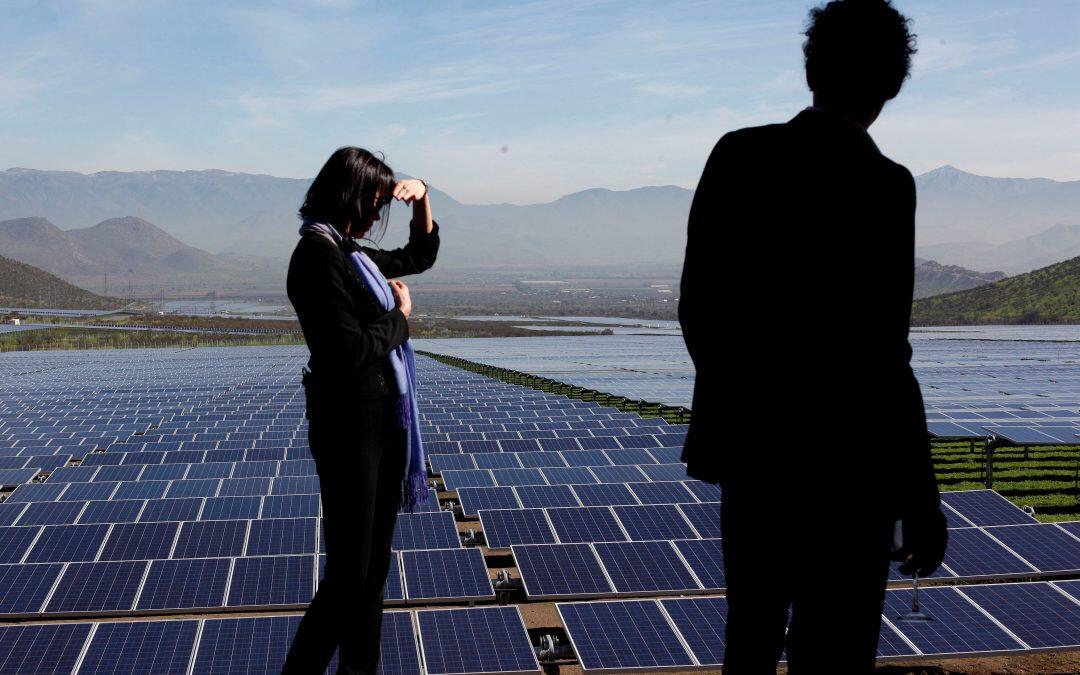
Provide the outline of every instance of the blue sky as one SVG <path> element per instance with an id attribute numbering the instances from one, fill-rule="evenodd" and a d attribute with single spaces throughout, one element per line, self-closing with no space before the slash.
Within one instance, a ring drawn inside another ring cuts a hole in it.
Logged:
<path id="1" fill-rule="evenodd" d="M 394 169 L 426 178 L 460 200 L 479 203 L 544 201 L 587 187 L 629 188 L 654 184 L 694 185 L 714 140 L 732 128 L 788 119 L 809 101 L 802 74 L 800 31 L 811 3 L 798 0 L 602 0 L 502 2 L 343 0 L 220 2 L 134 0 L 4 1 L 0 13 L 0 165 L 78 171 L 213 168 L 310 178 L 333 149 L 348 144 L 383 150 Z M 896 5 L 913 19 L 920 46 L 912 78 L 870 131 L 884 152 L 918 173 L 946 164 L 986 175 L 1080 179 L 1080 3 L 1075 0 L 896 0 Z"/>

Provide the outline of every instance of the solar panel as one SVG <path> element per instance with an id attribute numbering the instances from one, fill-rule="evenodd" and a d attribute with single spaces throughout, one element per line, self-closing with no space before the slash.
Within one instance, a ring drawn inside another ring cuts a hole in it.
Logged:
<path id="1" fill-rule="evenodd" d="M 616 591 L 620 593 L 634 593 L 670 591 L 700 590 L 700 586 L 689 569 L 679 556 L 670 541 L 639 541 L 635 542 L 604 542 L 594 544 L 594 548 Z"/>
<path id="2" fill-rule="evenodd" d="M 638 601 L 611 601 L 556 604 L 557 610 L 584 671 L 624 669 L 651 670 L 695 666 L 694 659 L 687 651 L 657 602 L 653 600 Z"/>
<path id="3" fill-rule="evenodd" d="M 1046 583 L 1015 583 L 965 586 L 959 590 L 981 607 L 1031 648 L 1051 648 L 1074 647 L 1080 645 L 1080 605 L 1075 600 Z"/>
<path id="4" fill-rule="evenodd" d="M 666 481 L 662 482 L 635 482 L 628 485 L 642 504 L 671 504 L 692 503 L 696 502 L 696 498 L 689 491 L 682 482 L 674 481 Z"/>
<path id="5" fill-rule="evenodd" d="M 525 485 L 512 488 L 523 508 L 541 508 L 567 506 L 579 506 L 578 501 L 571 486 L 565 485 Z"/>
<path id="6" fill-rule="evenodd" d="M 25 509 L 27 505 L 24 503 L 10 503 L 4 502 L 0 504 L 0 526 L 8 526 L 13 525 Z"/>
<path id="7" fill-rule="evenodd" d="M 383 612 L 382 617 L 379 672 L 382 675 L 420 675 L 421 671 L 416 638 L 414 632 L 411 612 Z"/>
<path id="8" fill-rule="evenodd" d="M 548 484 L 541 471 L 535 468 L 519 468 L 515 469 L 496 469 L 490 470 L 496 485 L 515 486 L 538 485 L 544 485 Z"/>
<path id="9" fill-rule="evenodd" d="M 540 470 L 547 482 L 553 485 L 561 484 L 568 485 L 591 484 L 598 483 L 598 481 L 592 472 L 587 467 L 548 467 Z"/>
<path id="10" fill-rule="evenodd" d="M 42 502 L 28 504 L 24 512 L 16 523 L 21 526 L 74 524 L 85 504 L 78 502 Z"/>
<path id="11" fill-rule="evenodd" d="M 1021 644 L 980 611 L 954 588 L 933 587 L 921 589 L 919 594 L 920 608 L 934 620 L 930 622 L 892 622 L 898 631 L 908 639 L 924 654 L 951 654 L 978 653 L 1015 650 L 1024 648 Z M 911 611 L 913 595 L 910 589 L 886 591 L 885 616 L 891 619 L 904 615 Z"/>
<path id="12" fill-rule="evenodd" d="M 703 539 L 701 540 L 680 540 L 672 542 L 701 583 L 705 589 L 724 589 L 726 585 L 723 563 L 723 551 L 720 539 Z"/>
<path id="13" fill-rule="evenodd" d="M 99 558 L 101 560 L 142 560 L 169 557 L 179 526 L 178 522 L 154 522 L 152 523 L 122 523 L 113 525 Z"/>
<path id="14" fill-rule="evenodd" d="M 79 517 L 79 524 L 101 523 L 135 522 L 144 506 L 145 502 L 141 500 L 112 500 L 108 501 L 88 501 L 85 509 Z"/>
<path id="15" fill-rule="evenodd" d="M 683 480 L 684 486 L 702 502 L 720 502 L 722 493 L 719 485 L 709 483 L 697 480 Z"/>
<path id="16" fill-rule="evenodd" d="M 639 504 L 637 499 L 626 485 L 614 483 L 596 483 L 598 484 L 577 485 L 571 486 L 571 488 L 583 506 L 600 506 L 633 505 Z"/>
<path id="17" fill-rule="evenodd" d="M 135 608 L 141 610 L 160 609 L 186 609 L 222 607 L 224 603 L 231 560 L 225 558 L 161 560 L 151 561 L 149 570 Z"/>
<path id="18" fill-rule="evenodd" d="M 248 527 L 248 520 L 223 520 L 221 521 L 204 521 L 184 522 L 181 527 L 172 558 L 182 558 L 235 557 L 243 554 L 243 549 Z"/>
<path id="19" fill-rule="evenodd" d="M 727 607 L 727 599 L 720 597 L 703 597 L 662 600 L 660 604 L 667 613 L 675 627 L 686 643 L 699 665 L 718 667 L 724 662 Z"/>
<path id="20" fill-rule="evenodd" d="M 1035 519 L 992 490 L 972 490 L 968 491 L 945 492 L 941 493 L 941 500 L 977 526 L 989 526 L 1036 523 Z"/>
<path id="21" fill-rule="evenodd" d="M 674 505 L 633 505 L 612 507 L 619 521 L 631 540 L 638 541 L 648 540 L 697 538 L 697 534 L 680 512 Z"/>
<path id="22" fill-rule="evenodd" d="M 149 499 L 139 518 L 139 522 L 147 523 L 152 522 L 196 520 L 202 507 L 202 499 L 196 498 L 185 498 L 177 499 L 165 498 L 161 499 Z"/>
<path id="23" fill-rule="evenodd" d="M 523 468 L 515 453 L 489 452 L 484 452 L 473 457 L 476 469 Z"/>
<path id="24" fill-rule="evenodd" d="M 624 484 L 648 480 L 647 478 L 639 469 L 637 465 L 614 465 L 612 466 L 603 466 L 589 467 L 590 471 L 594 474 L 599 482 L 604 483 L 611 483 Z"/>
<path id="25" fill-rule="evenodd" d="M 1044 524 L 989 527 L 984 530 L 1011 550 L 1043 572 L 1052 572 L 1080 570 L 1080 541 L 1053 524 Z"/>
<path id="26" fill-rule="evenodd" d="M 478 548 L 454 548 L 446 549 L 403 551 L 401 555 L 406 597 L 411 600 L 459 600 L 494 597 L 494 593 L 482 553 Z"/>
<path id="27" fill-rule="evenodd" d="M 21 561 L 42 528 L 38 527 L 12 527 L 0 527 L 0 563 L 17 563 Z"/>
<path id="28" fill-rule="evenodd" d="M 57 563 L 50 564 L 18 565 L 0 565 L 0 614 L 25 614 L 39 612 L 52 587 L 62 570 L 62 565 Z"/>
<path id="29" fill-rule="evenodd" d="M 40 536 L 31 548 L 24 562 L 61 562 L 90 561 L 97 557 L 98 551 L 108 532 L 110 526 L 102 524 L 90 525 L 65 525 L 44 527 Z"/>
<path id="30" fill-rule="evenodd" d="M 628 537 L 609 507 L 579 507 L 575 508 L 554 508 L 546 510 L 554 531 L 560 543 L 572 543 L 618 541 L 626 541 Z"/>
<path id="31" fill-rule="evenodd" d="M 542 544 L 538 545 L 516 545 L 511 548 L 526 594 L 530 599 L 582 597 L 613 594 L 614 590 L 591 546 L 587 544 Z"/>
<path id="32" fill-rule="evenodd" d="M 1038 570 L 1011 552 L 983 531 L 976 528 L 965 528 L 949 530 L 945 562 L 948 568 L 957 575 L 963 577 L 974 577 L 1000 575 L 1029 574 Z"/>
<path id="33" fill-rule="evenodd" d="M 228 593 L 226 605 L 232 607 L 258 607 L 275 605 L 307 605 L 314 594 L 314 555 L 289 555 L 283 556 L 244 557 L 235 559 L 233 573 Z"/>
<path id="34" fill-rule="evenodd" d="M 203 621 L 202 630 L 193 665 L 193 672 L 202 675 L 230 675 L 234 673 L 280 673 L 288 651 L 300 621 L 301 615 L 266 617 L 229 619 L 207 619 Z"/>
<path id="35" fill-rule="evenodd" d="M 917 651 L 900 635 L 889 620 L 886 619 L 882 621 L 879 631 L 879 635 L 877 649 L 877 656 L 880 658 L 903 656 L 912 656 L 917 655 Z"/>
<path id="36" fill-rule="evenodd" d="M 46 607 L 46 612 L 94 612 L 131 610 L 140 584 L 148 564 L 145 560 L 100 562 L 73 563 L 67 566 Z"/>
<path id="37" fill-rule="evenodd" d="M 464 609 L 428 610 L 416 612 L 424 664 L 428 675 L 475 673 L 533 673 L 541 671 L 519 611 L 517 607 L 488 606 Z"/>
<path id="38" fill-rule="evenodd" d="M 432 548 L 450 548 L 462 546 L 453 515 L 446 510 L 435 513 L 398 514 L 392 540 L 392 550 L 406 550 Z"/>
<path id="39" fill-rule="evenodd" d="M 261 506 L 261 498 L 257 496 L 242 496 L 238 497 L 221 497 L 207 498 L 200 516 L 201 520 L 252 519 L 258 518 Z"/>
<path id="40" fill-rule="evenodd" d="M 457 491 L 463 514 L 467 516 L 475 516 L 479 509 L 512 508 L 520 508 L 520 504 L 512 487 L 503 486 L 495 487 L 461 488 Z"/>
<path id="41" fill-rule="evenodd" d="M 317 518 L 286 518 L 284 519 L 265 519 L 252 521 L 245 555 L 252 556 L 316 553 L 316 534 Z"/>
<path id="42" fill-rule="evenodd" d="M 444 470 L 441 475 L 446 490 L 454 490 L 464 487 L 477 487 L 492 486 L 496 485 L 495 481 L 490 470 L 482 469 L 475 469 L 471 470 Z"/>
<path id="43" fill-rule="evenodd" d="M 0 627 L 0 672 L 41 675 L 65 675 L 71 673 L 90 632 L 92 623 L 76 623 L 56 624 L 47 624 Z"/>
<path id="44" fill-rule="evenodd" d="M 173 673 L 185 673 L 192 656 L 199 624 L 197 620 L 169 620 L 164 621 L 112 622 L 99 624 L 90 643 L 79 669 L 80 674 Z"/>
<path id="45" fill-rule="evenodd" d="M 501 509 L 497 510 L 479 510 L 479 518 L 488 548 L 498 549 L 507 548 L 514 544 L 555 543 L 556 539 L 543 509 Z"/>

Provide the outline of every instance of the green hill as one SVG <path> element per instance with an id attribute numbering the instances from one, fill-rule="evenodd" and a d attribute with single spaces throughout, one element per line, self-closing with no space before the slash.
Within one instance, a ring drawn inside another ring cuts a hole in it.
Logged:
<path id="1" fill-rule="evenodd" d="M 916 300 L 913 305 L 912 325 L 968 325 L 991 324 L 1066 323 L 1080 323 L 1080 256 L 1036 270 L 972 289 Z"/>
<path id="2" fill-rule="evenodd" d="M 57 277 L 36 267 L 0 256 L 0 307 L 45 307 L 61 309 L 90 309 L 101 310 L 118 309 L 126 304 L 126 300 L 98 295 L 68 283 Z"/>

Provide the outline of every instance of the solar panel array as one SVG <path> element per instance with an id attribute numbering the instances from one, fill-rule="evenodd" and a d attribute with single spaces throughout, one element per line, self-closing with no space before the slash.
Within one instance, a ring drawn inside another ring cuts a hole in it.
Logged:
<path id="1" fill-rule="evenodd" d="M 0 672 L 34 672 L 44 664 L 61 672 L 198 672 L 273 671 L 279 669 L 302 609 L 316 591 L 324 564 L 317 477 L 307 447 L 303 396 L 297 378 L 307 352 L 301 348 L 258 348 L 0 354 L 0 481 L 8 481 L 0 511 L 0 616 L 38 621 L 0 629 Z M 383 634 L 383 672 L 535 672 L 540 668 L 518 607 L 496 605 L 495 568 L 511 565 L 527 600 L 563 599 L 559 613 L 584 667 L 621 658 L 648 637 L 650 647 L 619 668 L 695 667 L 722 663 L 725 604 L 718 487 L 687 478 L 679 457 L 686 427 L 503 383 L 421 357 L 421 418 L 433 482 L 460 511 L 441 510 L 435 492 L 422 512 L 399 515 L 393 539 L 394 556 L 384 596 L 388 605 Z M 990 490 L 944 494 L 953 547 L 934 581 L 1053 578 L 1080 574 L 1080 523 L 1041 524 Z M 1025 587 L 1009 600 L 1054 609 L 1058 637 L 1015 630 L 993 638 L 1025 649 L 1067 641 L 1071 604 L 1069 581 L 996 585 L 996 589 Z M 1011 617 L 993 601 L 948 587 L 929 589 L 943 615 L 960 617 L 967 602 L 996 627 Z M 898 632 L 887 622 L 882 634 L 882 657 L 917 655 L 945 643 L 956 654 L 960 642 Z M 274 617 L 220 616 L 220 612 L 284 611 Z M 602 634 L 613 618 L 621 620 L 616 634 Z M 39 621 L 63 617 L 77 620 L 63 625 Z M 459 529 L 480 532 L 464 542 Z"/>

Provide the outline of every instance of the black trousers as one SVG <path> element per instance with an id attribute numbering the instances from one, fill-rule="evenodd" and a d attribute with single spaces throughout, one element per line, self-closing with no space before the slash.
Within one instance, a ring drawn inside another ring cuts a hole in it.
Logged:
<path id="1" fill-rule="evenodd" d="M 283 672 L 291 674 L 323 674 L 338 648 L 338 674 L 374 673 L 379 662 L 383 590 L 391 559 L 391 542 L 400 499 L 405 461 L 405 431 L 396 426 L 393 397 L 350 405 L 329 415 L 309 410 L 309 442 L 320 480 L 326 559 L 324 575 L 317 592 L 301 622 L 289 652 Z"/>
<path id="2" fill-rule="evenodd" d="M 823 495 L 801 495 L 780 489 L 766 494 L 760 481 L 744 486 L 723 482 L 721 525 L 728 605 L 724 673 L 774 673 L 786 646 L 789 673 L 865 673 L 873 670 L 880 627 L 894 523 L 890 519 L 870 512 L 858 504 L 848 510 Z"/>

